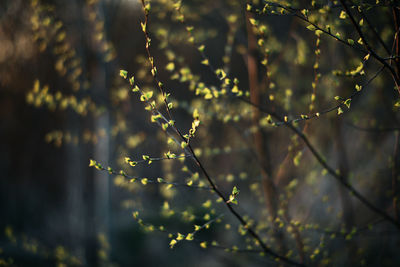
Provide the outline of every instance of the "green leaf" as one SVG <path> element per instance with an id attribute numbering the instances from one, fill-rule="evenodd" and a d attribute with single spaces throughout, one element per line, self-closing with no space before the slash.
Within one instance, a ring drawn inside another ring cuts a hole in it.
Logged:
<path id="1" fill-rule="evenodd" d="M 230 199 L 230 203 L 232 203 L 236 205 L 238 205 L 238 203 L 236 199 L 234 198 L 232 199 Z"/>
<path id="2" fill-rule="evenodd" d="M 178 242 L 174 239 L 172 239 L 169 244 L 170 248 L 172 249 L 177 243 Z"/>
<path id="3" fill-rule="evenodd" d="M 317 28 L 313 25 L 308 25 L 307 28 L 308 30 L 315 31 L 316 29 Z"/>
<path id="4" fill-rule="evenodd" d="M 129 73 L 125 70 L 120 70 L 120 76 L 124 78 L 125 80 L 127 77 L 127 73 Z"/>
<path id="5" fill-rule="evenodd" d="M 173 62 L 169 62 L 166 66 L 165 69 L 168 71 L 172 72 L 175 68 L 175 64 Z"/>
<path id="6" fill-rule="evenodd" d="M 296 167 L 300 165 L 300 160 L 302 155 L 302 151 L 299 151 L 293 159 L 293 162 Z"/>
<path id="7" fill-rule="evenodd" d="M 165 153 L 165 156 L 169 159 L 175 159 L 176 158 L 176 154 L 172 153 L 169 151 Z"/>
<path id="8" fill-rule="evenodd" d="M 185 239 L 189 241 L 192 241 L 194 238 L 194 234 L 193 233 L 189 233 L 189 235 L 188 233 Z"/>
<path id="9" fill-rule="evenodd" d="M 151 99 L 153 95 L 153 91 L 149 91 L 145 93 L 145 95 L 147 99 Z"/>
<path id="10" fill-rule="evenodd" d="M 211 200 L 208 200 L 201 205 L 205 208 L 210 208 L 212 204 Z"/>
<path id="11" fill-rule="evenodd" d="M 237 190 L 239 189 L 235 186 L 234 185 L 232 192 L 233 195 L 235 195 L 239 194 L 240 190 Z"/>
<path id="12" fill-rule="evenodd" d="M 132 214 L 135 219 L 137 219 L 139 215 L 139 212 L 138 211 L 134 211 Z"/>
<path id="13" fill-rule="evenodd" d="M 253 26 L 257 26 L 258 25 L 258 21 L 253 18 L 250 18 L 249 21 Z"/>
<path id="14" fill-rule="evenodd" d="M 130 166 L 135 167 L 137 164 L 137 162 L 135 161 L 130 161 L 129 164 Z"/>
<path id="15" fill-rule="evenodd" d="M 201 61 L 201 64 L 206 65 L 208 66 L 209 64 L 209 60 L 207 59 L 205 59 Z"/>
<path id="16" fill-rule="evenodd" d="M 344 103 L 347 107 L 349 109 L 350 109 L 351 101 L 350 97 L 349 99 L 345 100 Z"/>
<path id="17" fill-rule="evenodd" d="M 179 233 L 178 232 L 176 240 L 183 240 L 185 237 L 183 234 Z"/>
<path id="18" fill-rule="evenodd" d="M 350 39 L 347 40 L 347 41 L 350 45 L 354 45 L 354 40 Z"/>
<path id="19" fill-rule="evenodd" d="M 146 32 L 146 23 L 141 22 L 142 31 L 145 32 Z"/>
<path id="20" fill-rule="evenodd" d="M 181 144 L 181 148 L 184 149 L 189 145 L 184 141 L 182 141 Z"/>

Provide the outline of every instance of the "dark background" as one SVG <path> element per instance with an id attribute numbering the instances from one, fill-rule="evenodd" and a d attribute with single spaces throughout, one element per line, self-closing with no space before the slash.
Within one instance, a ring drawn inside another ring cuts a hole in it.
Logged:
<path id="1" fill-rule="evenodd" d="M 0 6 L 0 258 L 14 266 L 75 266 L 254 266 L 271 264 L 271 260 L 249 253 L 228 254 L 219 249 L 201 250 L 197 244 L 182 242 L 173 251 L 168 248 L 169 239 L 163 234 L 145 233 L 132 218 L 132 211 L 138 206 L 147 208 L 149 219 L 179 229 L 186 227 L 182 222 L 163 221 L 157 214 L 164 198 L 152 187 L 145 194 L 135 188 L 127 190 L 116 185 L 113 176 L 88 167 L 90 157 L 109 166 L 118 166 L 125 155 L 162 155 L 165 147 L 160 145 L 160 130 L 149 122 L 148 115 L 119 75 L 120 68 L 133 73 L 147 87 L 153 86 L 145 56 L 143 34 L 140 29 L 140 21 L 143 17 L 141 6 L 135 1 L 99 1 L 93 4 L 88 1 L 41 1 L 41 16 L 51 18 L 50 26 L 61 20 L 66 35 L 65 42 L 74 50 L 82 73 L 74 78 L 70 76 L 78 67 L 70 68 L 62 76 L 55 65 L 60 58 L 53 50 L 60 45 L 50 27 L 41 25 L 45 33 L 35 40 L 38 31 L 32 28 L 32 17 L 39 9 L 27 1 L 1 0 Z M 398 164 L 393 153 L 399 132 L 381 129 L 398 128 L 397 110 L 392 107 L 398 97 L 389 74 L 383 72 L 361 97 L 354 100 L 351 111 L 339 117 L 334 112 L 310 123 L 308 132 L 311 140 L 325 156 L 330 164 L 339 168 L 343 159 L 347 162 L 352 183 L 375 204 L 390 213 L 392 200 L 392 166 Z M 272 17 L 263 20 L 270 25 L 271 60 L 277 67 L 272 71 L 278 86 L 274 89 L 262 88 L 262 104 L 270 105 L 283 114 L 295 115 L 306 113 L 313 74 L 315 36 L 292 17 Z M 363 231 L 350 242 L 343 238 L 334 239 L 326 249 L 336 266 L 355 266 L 363 262 L 369 266 L 395 266 L 398 262 L 399 232 L 350 197 L 345 205 L 352 206 L 352 223 Z M 301 180 L 290 211 L 294 218 L 306 218 L 305 222 L 327 225 L 338 231 L 343 228 L 343 216 L 334 216 L 343 209 L 343 197 L 337 182 L 321 173 L 322 169 L 304 148 L 302 166 L 296 169 L 291 164 L 289 177 Z M 254 146 L 249 130 L 252 121 L 236 125 L 209 119 L 199 135 L 198 147 L 222 147 L 230 143 L 243 150 L 229 155 L 203 158 L 205 164 L 215 176 L 228 172 L 236 173 L 245 172 L 255 181 L 259 181 L 260 171 L 254 158 Z M 162 36 L 155 29 L 160 25 L 168 25 L 170 48 L 208 84 L 218 86 L 218 81 L 208 69 L 199 63 L 202 59 L 195 49 L 183 41 L 186 37 L 183 26 L 170 18 L 172 10 L 164 17 L 155 15 L 150 22 L 154 51 L 161 77 L 172 91 L 175 99 L 189 103 L 195 98 L 184 83 L 169 79 L 169 74 L 161 67 L 168 63 Z M 198 40 L 206 44 L 206 53 L 214 66 L 221 66 L 228 31 L 227 14 L 243 10 L 243 3 L 219 1 L 184 1 L 192 23 L 199 31 Z M 318 91 L 317 110 L 329 108 L 335 95 L 350 95 L 356 82 L 366 81 L 365 77 L 337 77 L 332 74 L 333 69 L 350 69 L 361 55 L 323 36 L 320 67 L 323 74 Z M 66 95 L 75 95 L 77 99 L 91 98 L 101 110 L 98 115 L 90 112 L 84 116 L 71 109 L 62 110 L 28 104 L 27 95 L 34 86 L 35 80 L 39 80 L 41 89 L 45 84 L 53 91 L 59 90 Z M 265 130 L 264 137 L 267 141 L 273 173 L 277 173 L 291 143 L 292 133 L 283 127 Z M 241 21 L 234 36 L 234 46 L 230 63 L 231 77 L 238 77 L 244 87 L 248 87 L 246 57 L 242 51 L 247 49 L 246 25 Z M 156 162 L 153 168 L 138 167 L 138 176 L 179 175 L 178 166 L 167 167 Z M 241 242 L 235 230 L 224 232 L 224 225 L 217 225 L 201 237 Z M 248 196 L 239 210 L 256 216 L 262 214 L 258 197 L 245 190 L 240 193 Z M 180 128 L 188 131 L 192 115 L 182 108 L 173 112 Z M 180 203 L 203 203 L 205 199 L 200 193 L 195 198 L 186 190 L 178 190 L 179 196 L 174 199 Z M 384 10 L 373 18 L 384 36 L 391 23 Z M 309 231 L 310 244 L 317 246 L 329 238 L 327 232 Z M 220 100 L 235 113 L 241 113 L 244 103 Z M 369 78 L 377 71 L 376 61 L 365 68 Z M 138 144 L 128 146 L 128 139 L 135 135 L 144 137 Z M 225 181 L 220 184 L 228 195 L 232 187 Z M 271 92 L 280 100 L 274 104 L 267 100 Z M 154 4 L 154 14 L 162 13 L 163 5 Z M 365 231 L 367 224 L 378 225 L 374 230 Z M 347 24 L 342 30 L 351 36 L 351 28 Z M 295 59 L 302 50 L 306 61 Z M 49 134 L 55 131 L 63 132 L 63 137 Z M 293 95 L 286 94 L 286 88 L 292 88 Z M 238 14 L 240 21 L 244 20 L 244 12 Z M 324 204 L 324 196 L 329 196 L 328 204 Z M 189 168 L 195 169 L 193 162 L 188 162 Z M 228 216 L 227 220 L 236 226 L 234 220 Z"/>

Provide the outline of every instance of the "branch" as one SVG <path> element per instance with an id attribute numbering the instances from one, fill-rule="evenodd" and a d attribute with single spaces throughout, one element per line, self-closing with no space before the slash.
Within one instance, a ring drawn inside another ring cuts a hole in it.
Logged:
<path id="1" fill-rule="evenodd" d="M 267 1 L 264 1 L 266 4 L 284 9 L 285 10 L 295 17 L 296 17 L 310 25 L 314 26 L 316 30 L 318 30 L 335 39 L 343 44 L 359 51 L 365 54 L 368 54 L 368 52 L 360 47 L 359 47 L 352 45 L 348 42 L 331 33 L 330 30 L 326 30 L 322 28 L 315 23 L 309 20 L 308 17 L 298 14 L 298 10 L 294 9 L 290 7 L 286 6 L 280 4 Z"/>
<path id="2" fill-rule="evenodd" d="M 258 108 L 260 111 L 272 116 L 282 122 L 286 126 L 288 127 L 300 137 L 320 164 L 349 191 L 366 206 L 371 210 L 384 218 L 400 229 L 400 223 L 398 222 L 386 213 L 372 204 L 353 187 L 347 182 L 347 178 L 337 174 L 335 170 L 327 164 L 323 158 L 316 150 L 311 144 L 308 139 L 301 130 L 297 129 L 292 123 L 289 123 L 282 118 L 276 113 L 259 106 L 247 99 L 240 97 L 238 98 L 245 102 L 246 102 L 254 107 Z M 225 198 L 222 194 L 216 187 L 214 183 L 194 153 L 194 152 L 190 145 L 188 147 L 192 154 L 195 161 L 198 166 L 202 171 L 206 177 L 211 186 L 219 196 L 223 199 L 231 213 L 233 213 L 242 224 L 244 226 L 246 226 L 246 223 L 240 215 L 231 207 L 230 203 L 226 203 L 227 200 Z M 368 84 L 377 77 L 380 72 L 386 67 L 392 68 L 382 59 L 385 64 L 381 68 L 367 83 Z M 262 241 L 260 244 L 267 253 L 272 255 L 276 257 L 277 253 L 270 251 Z M 260 240 L 259 236 L 251 229 L 249 229 L 249 232 L 255 239 Z M 335 107 L 324 112 L 327 113 L 338 108 L 339 106 Z M 354 98 L 360 92 L 356 91 L 350 98 Z M 315 114 L 316 117 L 320 114 Z M 343 103 L 338 106 L 344 105 Z M 283 6 L 276 4 L 279 6 L 283 7 Z M 347 45 L 349 44 L 345 42 Z"/>
<path id="3" fill-rule="evenodd" d="M 144 185 L 148 184 L 146 183 L 153 184 L 165 184 L 177 187 L 186 187 L 195 189 L 199 189 L 212 190 L 212 188 L 203 186 L 191 185 L 181 183 L 169 182 L 159 178 L 155 180 L 146 178 L 142 178 L 141 182 Z M 99 170 L 108 172 L 109 174 L 122 176 L 127 179 L 129 179 L 129 182 L 135 182 L 140 178 L 128 175 L 123 171 L 116 171 L 111 168 L 111 167 L 106 168 L 104 167 L 99 163 L 92 160 L 90 160 L 90 164 L 89 167 L 94 167 Z"/>
<path id="4" fill-rule="evenodd" d="M 260 236 L 250 227 L 244 219 L 237 211 L 233 209 L 231 203 L 229 203 L 227 198 L 218 189 L 208 173 L 195 154 L 190 144 L 189 143 L 188 147 L 192 154 L 195 161 L 197 165 L 202 171 L 212 188 L 223 201 L 229 210 L 247 230 L 252 237 L 257 240 L 263 251 L 272 256 L 288 264 L 295 266 L 306 266 L 303 264 L 295 262 L 288 258 L 280 255 L 275 252 L 266 246 L 266 245 L 262 240 Z"/>
<path id="5" fill-rule="evenodd" d="M 400 223 L 398 222 L 386 213 L 372 204 L 353 187 L 346 181 L 347 179 L 336 173 L 334 169 L 328 165 L 322 157 L 311 144 L 308 139 L 301 130 L 297 129 L 292 123 L 293 121 L 289 123 L 282 118 L 276 113 L 259 106 L 254 103 L 246 98 L 238 97 L 238 98 L 247 103 L 259 109 L 260 111 L 272 116 L 282 122 L 286 126 L 296 133 L 304 142 L 309 149 L 320 164 L 348 190 L 358 199 L 366 206 L 371 210 L 380 215 L 400 229 Z M 243 219 L 230 205 L 222 194 L 216 187 L 214 183 L 194 153 L 194 152 L 190 145 L 188 147 L 192 154 L 195 161 L 198 166 L 202 171 L 206 177 L 211 186 L 215 191 L 225 202 L 228 208 L 237 218 L 245 227 L 246 223 Z M 378 76 L 381 71 L 387 66 L 391 67 L 385 62 L 386 65 L 382 66 L 379 70 L 366 84 L 367 85 Z M 278 255 L 274 252 L 271 252 L 265 245 L 264 243 L 260 242 L 260 244 L 269 254 L 274 255 Z M 255 239 L 259 240 L 259 236 L 253 231 L 249 228 L 249 232 Z M 344 105 L 344 103 L 340 103 L 342 104 L 323 112 L 327 113 L 337 109 L 340 106 Z M 356 91 L 350 98 L 354 98 L 360 92 Z M 320 115 L 316 113 L 315 116 L 317 117 Z M 347 46 L 349 44 L 346 42 Z"/>
<path id="6" fill-rule="evenodd" d="M 338 37 L 330 32 L 320 27 L 316 24 L 312 22 L 306 17 L 298 14 L 296 10 L 290 7 L 267 1 L 263 1 L 267 4 L 273 6 L 282 8 L 296 17 L 304 21 L 313 26 L 318 30 L 319 30 L 333 38 L 346 45 L 350 47 L 355 48 L 360 51 L 366 54 L 370 53 L 372 57 L 379 61 L 379 62 L 389 70 L 394 80 L 399 93 L 400 93 L 400 80 L 395 71 L 385 60 L 385 59 L 379 56 L 372 48 L 369 44 L 361 30 L 358 24 L 355 20 L 344 0 L 340 0 L 341 3 L 349 17 L 352 23 L 366 47 L 367 51 L 361 48 L 359 48 Z"/>
<path id="7" fill-rule="evenodd" d="M 191 145 L 181 133 L 175 125 L 171 125 L 175 130 L 182 140 L 182 141 L 187 142 L 187 148 L 192 156 L 196 164 L 201 170 L 205 176 L 212 189 L 223 201 L 229 210 L 239 221 L 247 230 L 250 235 L 256 240 L 263 250 L 266 253 L 280 260 L 285 263 L 295 266 L 306 266 L 296 262 L 284 256 L 278 254 L 269 248 L 267 246 L 262 240 L 260 236 L 250 227 L 244 219 L 238 212 L 234 210 L 231 204 L 218 188 L 200 161 L 197 157 Z M 168 104 L 166 100 L 166 96 L 164 90 L 163 92 L 162 84 L 159 80 L 157 75 L 157 71 L 154 65 L 154 60 L 151 54 L 149 49 L 150 43 L 150 39 L 148 35 L 147 28 L 149 9 L 150 7 L 146 6 L 145 1 L 141 0 L 145 15 L 145 19 L 144 26 L 142 22 L 142 29 L 145 35 L 146 41 L 146 49 L 149 60 L 152 66 L 152 73 L 155 80 L 159 89 L 163 96 L 164 101 L 169 116 L 172 121 L 172 118 Z"/>
<path id="8" fill-rule="evenodd" d="M 345 101 L 342 101 L 341 103 L 335 106 L 319 112 L 317 112 L 311 115 L 307 116 L 302 116 L 301 118 L 284 121 L 286 120 L 284 120 L 274 123 L 275 126 L 280 126 L 289 123 L 297 123 L 299 122 L 308 120 L 319 117 L 322 115 L 329 113 L 345 106 Z M 382 66 L 369 80 L 362 85 L 362 88 L 365 88 L 384 70 L 385 66 Z M 353 100 L 355 98 L 360 95 L 362 90 L 358 91 L 356 91 L 346 98 L 347 99 Z"/>
<path id="9" fill-rule="evenodd" d="M 354 27 L 355 28 L 366 47 L 368 51 L 371 55 L 373 57 L 377 60 L 390 71 L 395 82 L 399 93 L 400 93 L 400 80 L 395 71 L 385 60 L 385 59 L 379 56 L 372 48 L 366 39 L 359 25 L 355 20 L 347 5 L 344 0 L 340 0 L 341 3 L 346 12 L 350 19 Z"/>
<path id="10" fill-rule="evenodd" d="M 387 132 L 396 131 L 400 131 L 400 127 L 395 127 L 379 128 L 361 127 L 362 126 L 355 125 L 349 122 L 345 122 L 346 125 L 357 130 L 362 131 L 368 132 L 371 133 L 378 133 Z"/>
<path id="11" fill-rule="evenodd" d="M 365 14 L 361 9 L 357 9 L 359 12 L 361 16 L 366 22 L 368 26 L 377 38 L 379 42 L 385 50 L 389 56 L 390 54 L 391 56 L 391 52 L 389 48 L 385 43 L 379 34 L 375 29 L 368 18 Z"/>
<path id="12" fill-rule="evenodd" d="M 391 223 L 400 230 L 400 223 L 389 215 L 384 211 L 377 207 L 373 204 L 353 187 L 350 183 L 347 182 L 348 179 L 342 175 L 337 173 L 323 158 L 317 151 L 307 138 L 302 131 L 297 128 L 291 123 L 285 123 L 285 127 L 286 126 L 290 129 L 303 140 L 303 141 L 320 164 L 323 167 L 340 183 L 362 203 L 372 211 L 379 215 L 386 220 Z M 248 103 L 253 106 L 258 107 L 260 111 L 270 115 L 279 120 L 283 119 L 276 113 L 256 105 L 250 101 L 246 99 L 242 98 L 242 100 Z"/>

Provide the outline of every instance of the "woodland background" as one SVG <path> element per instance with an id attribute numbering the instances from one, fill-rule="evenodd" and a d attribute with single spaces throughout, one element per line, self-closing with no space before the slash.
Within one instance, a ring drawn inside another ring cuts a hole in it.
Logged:
<path id="1" fill-rule="evenodd" d="M 147 58 L 143 33 L 140 24 L 143 19 L 143 9 L 138 1 L 123 0 L 105 1 L 43 1 L 1 0 L 0 6 L 0 258 L 6 266 L 74 266 L 256 266 L 270 264 L 270 260 L 250 252 L 231 254 L 215 248 L 201 249 L 197 243 L 184 242 L 172 250 L 168 246 L 170 239 L 157 233 L 147 233 L 132 219 L 132 209 L 144 208 L 150 221 L 184 229 L 184 222 L 160 218 L 160 207 L 168 197 L 149 185 L 144 193 L 138 186 L 129 187 L 121 178 L 89 167 L 89 159 L 94 159 L 106 166 L 123 166 L 123 158 L 128 155 L 139 158 L 144 154 L 162 156 L 166 149 L 164 133 L 150 122 L 149 115 L 131 91 L 129 84 L 120 77 L 120 69 L 127 70 L 146 87 L 154 87 Z M 363 206 L 326 173 L 299 139 L 285 126 L 269 127 L 260 114 L 262 144 L 254 144 L 252 108 L 242 101 L 220 98 L 211 104 L 189 90 L 191 78 L 218 87 L 220 82 L 203 62 L 203 56 L 187 42 L 187 29 L 174 18 L 173 1 L 152 1 L 149 31 L 152 36 L 152 51 L 162 79 L 179 105 L 174 113 L 178 126 L 188 131 L 192 120 L 192 106 L 198 106 L 205 115 L 192 146 L 202 149 L 202 161 L 229 196 L 233 185 L 239 186 L 239 210 L 251 216 L 267 216 L 260 180 L 264 174 L 256 156 L 260 149 L 267 151 L 268 172 L 281 178 L 274 181 L 290 196 L 289 215 L 307 225 L 305 234 L 308 244 L 307 261 L 313 265 L 359 266 L 395 266 L 400 260 L 398 253 L 400 238 L 399 231 Z M 317 48 L 316 35 L 307 28 L 307 24 L 293 16 L 253 16 L 269 26 L 262 46 L 268 47 L 268 69 L 261 63 L 265 56 L 260 48 L 253 57 L 257 60 L 261 104 L 290 118 L 327 109 L 337 104 L 336 96 L 352 95 L 355 84 L 363 84 L 380 70 L 379 62 L 370 60 L 364 67 L 366 75 L 344 75 L 357 67 L 365 55 L 322 34 Z M 398 95 L 389 72 L 384 71 L 352 101 L 350 110 L 344 105 L 342 114 L 336 110 L 299 124 L 330 165 L 350 178 L 350 182 L 375 205 L 390 214 L 395 214 L 392 204 L 398 198 L 399 126 L 397 103 Z M 198 42 L 205 45 L 205 53 L 213 66 L 226 66 L 231 77 L 237 77 L 244 88 L 249 88 L 251 81 L 248 70 L 249 51 L 248 20 L 245 14 L 246 5 L 240 1 L 182 1 L 187 19 L 195 28 L 194 34 Z M 78 102 L 84 98 L 97 106 L 91 110 L 88 106 L 62 109 L 30 100 L 29 95 L 36 85 L 76 97 Z M 391 1 L 366 12 L 387 45 L 391 48 L 394 34 Z M 142 177 L 155 177 L 161 175 L 175 179 L 182 176 L 180 164 L 161 162 L 149 166 L 139 166 L 135 175 Z M 220 239 L 233 244 L 242 242 L 236 231 L 237 224 L 222 207 L 216 214 L 223 213 L 235 230 L 228 230 L 222 225 L 213 226 L 202 237 L 208 239 Z M 332 7 L 324 22 L 340 29 L 344 38 L 359 39 L 350 24 L 341 24 L 339 17 L 341 10 L 327 1 L 317 1 L 319 5 Z M 206 199 L 201 192 L 192 193 L 191 189 L 180 188 L 175 191 L 174 203 L 191 205 L 197 213 Z M 170 79 L 175 73 L 164 69 L 172 59 L 169 51 L 173 51 L 177 62 L 183 66 L 176 80 Z M 384 53 L 379 40 L 368 30 L 367 35 L 378 51 Z M 54 50 L 61 47 L 70 55 L 67 60 Z M 350 233 L 355 226 L 358 233 L 348 239 L 339 232 Z M 316 92 L 310 106 L 313 82 L 317 83 Z M 298 6 L 312 6 L 308 1 L 297 1 Z M 185 75 L 184 65 L 197 77 Z M 320 230 L 329 224 L 333 232 Z M 188 162 L 189 169 L 196 171 L 195 164 Z M 340 236 L 327 242 L 336 231 Z M 315 253 L 318 262 L 309 259 Z M 315 49 L 319 49 L 321 53 L 317 58 Z M 38 13 L 39 20 L 31 19 Z"/>

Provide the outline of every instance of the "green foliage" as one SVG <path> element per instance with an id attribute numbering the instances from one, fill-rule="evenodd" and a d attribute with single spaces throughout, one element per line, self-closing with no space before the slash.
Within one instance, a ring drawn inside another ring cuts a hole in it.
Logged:
<path id="1" fill-rule="evenodd" d="M 78 134 L 65 130 L 51 130 L 44 139 L 59 146 L 65 143 L 90 143 L 95 146 L 105 138 L 115 140 L 115 153 L 107 163 L 93 155 L 88 166 L 107 173 L 115 186 L 129 192 L 130 199 L 120 204 L 132 212 L 133 218 L 145 233 L 162 236 L 166 247 L 177 249 L 186 242 L 196 243 L 196 250 L 221 249 L 238 257 L 239 251 L 249 255 L 256 251 L 257 257 L 289 266 L 330 266 L 345 262 L 348 266 L 364 264 L 376 245 L 362 240 L 367 235 L 379 236 L 379 232 L 366 226 L 384 223 L 379 229 L 395 231 L 397 243 L 400 224 L 396 216 L 398 212 L 398 136 L 397 113 L 400 78 L 400 47 L 390 19 L 383 16 L 390 10 L 400 13 L 394 2 L 334 1 L 215 1 L 224 8 L 211 5 L 214 1 L 194 1 L 190 3 L 172 0 L 141 0 L 140 22 L 136 25 L 141 32 L 143 53 L 139 53 L 132 64 L 118 66 L 125 56 L 107 36 L 103 21 L 96 14 L 98 1 L 87 1 L 88 18 L 94 29 L 91 37 L 104 64 L 112 70 L 110 87 L 100 98 L 84 71 L 85 66 L 73 46 L 63 23 L 54 16 L 54 11 L 38 1 L 32 0 L 30 18 L 33 37 L 40 53 L 47 51 L 54 56 L 54 68 L 60 77 L 67 76 L 69 90 L 58 90 L 37 79 L 33 81 L 33 88 L 26 93 L 26 102 L 36 108 L 45 108 L 52 112 L 65 113 L 71 111 L 84 120 L 97 123 L 105 114 L 110 116 L 111 126 L 107 129 L 86 130 Z M 381 153 L 365 134 L 343 129 L 347 125 L 377 129 L 394 122 L 387 133 L 396 130 L 396 141 L 388 142 Z M 99 257 L 107 263 L 110 250 L 106 235 L 99 235 Z M 60 248 L 54 253 L 61 263 L 67 263 L 72 259 Z M 253 256 L 245 265 L 257 264 Z M 386 174 L 385 179 L 379 179 L 382 172 Z M 377 21 L 369 20 L 376 13 Z M 105 95 L 107 101 L 98 100 Z"/>

